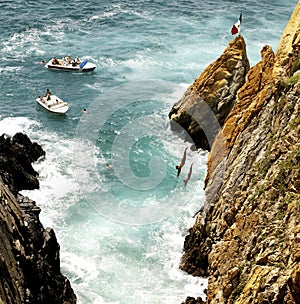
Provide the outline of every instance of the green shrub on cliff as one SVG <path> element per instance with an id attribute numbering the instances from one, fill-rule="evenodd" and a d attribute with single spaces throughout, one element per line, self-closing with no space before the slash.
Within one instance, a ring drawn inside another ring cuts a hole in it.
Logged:
<path id="1" fill-rule="evenodd" d="M 281 84 L 281 89 L 284 91 L 289 89 L 295 85 L 300 79 L 300 73 L 297 73 L 297 74 L 291 77 L 286 81 L 282 81 Z"/>
<path id="2" fill-rule="evenodd" d="M 294 86 L 300 79 L 300 73 L 297 73 L 297 74 L 291 77 L 286 81 L 288 82 L 286 82 L 289 87 Z"/>
<path id="3" fill-rule="evenodd" d="M 299 56 L 293 61 L 291 71 L 292 75 L 293 74 L 298 70 L 300 69 L 300 56 Z"/>

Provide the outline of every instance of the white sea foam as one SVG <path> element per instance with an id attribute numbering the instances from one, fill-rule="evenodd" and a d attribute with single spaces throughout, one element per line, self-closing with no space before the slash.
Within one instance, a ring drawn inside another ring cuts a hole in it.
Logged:
<path id="1" fill-rule="evenodd" d="M 123 303 L 124 297 L 133 303 L 139 303 L 141 298 L 145 298 L 144 303 L 151 304 L 155 302 L 165 304 L 182 300 L 189 295 L 197 296 L 202 293 L 205 283 L 186 275 L 178 269 L 184 237 L 182 231 L 186 231 L 192 223 L 192 216 L 200 207 L 199 202 L 203 201 L 203 194 L 198 180 L 199 172 L 196 168 L 186 190 L 183 185 L 161 198 L 157 198 L 156 194 L 150 195 L 144 202 L 147 207 L 163 205 L 179 201 L 184 203 L 170 209 L 167 217 L 161 218 L 160 222 L 146 228 L 142 226 L 139 228 L 123 226 L 117 223 L 113 223 L 92 208 L 93 193 L 105 188 L 103 183 L 109 180 L 103 179 L 90 170 L 92 161 L 93 166 L 103 166 L 106 162 L 104 158 L 99 157 L 97 149 L 90 143 L 76 140 L 76 150 L 72 139 L 53 132 L 45 132 L 45 127 L 38 122 L 25 118 L 5 118 L 0 123 L 0 128 L 3 132 L 11 134 L 18 132 L 25 132 L 33 139 L 39 142 L 47 153 L 44 161 L 33 165 L 40 175 L 40 190 L 24 191 L 22 193 L 37 201 L 42 210 L 40 217 L 44 225 L 54 227 L 61 245 L 61 261 L 62 271 L 68 275 L 79 298 L 78 303 Z M 164 149 L 169 153 L 168 158 L 173 162 L 180 159 L 184 148 L 188 145 L 170 131 L 166 120 L 166 126 L 160 131 L 159 138 L 163 141 Z M 194 161 L 204 167 L 204 159 L 199 158 L 199 153 L 188 150 L 188 162 Z M 79 167 L 73 167 L 73 154 L 74 150 L 82 159 Z M 187 85 L 183 84 L 171 96 L 177 96 Z M 82 177 L 79 184 L 75 174 L 78 169 Z M 187 173 L 187 164 L 182 171 L 182 177 Z M 153 118 L 156 122 L 159 118 L 154 114 Z M 152 292 L 160 289 L 159 293 Z M 115 299 L 109 302 L 108 298 Z"/>
<path id="2" fill-rule="evenodd" d="M 76 198 L 80 193 L 80 188 L 83 187 L 88 190 L 84 185 L 78 185 L 74 172 L 75 168 L 72 168 L 74 143 L 72 139 L 66 139 L 53 132 L 44 132 L 40 123 L 24 117 L 12 118 L 14 117 L 7 117 L 0 121 L 0 128 L 1 132 L 12 136 L 19 131 L 25 133 L 34 141 L 38 141 L 46 153 L 44 161 L 32 164 L 34 168 L 39 174 L 40 189 L 28 191 L 22 191 L 22 194 L 29 196 L 31 199 L 36 200 L 39 206 L 42 207 L 41 219 L 45 226 L 57 226 L 54 221 L 60 221 L 61 217 L 65 217 L 68 208 L 76 202 Z M 91 153 L 91 157 L 95 157 L 96 150 Z M 89 179 L 87 185 L 94 187 Z M 88 175 L 83 166 L 82 173 Z M 86 145 L 81 148 L 84 149 L 86 154 Z"/>
<path id="3" fill-rule="evenodd" d="M 18 72 L 22 70 L 22 66 L 5 66 L 7 67 L 0 68 L 0 73 L 14 73 Z"/>
<path id="4" fill-rule="evenodd" d="M 88 164 L 82 164 L 82 174 L 86 176 L 86 186 L 82 184 L 78 185 L 72 174 L 72 150 L 73 142 L 65 138 L 61 138 L 55 133 L 46 133 L 39 130 L 40 123 L 24 118 L 6 118 L 0 123 L 0 128 L 7 133 L 13 134 L 19 131 L 26 132 L 31 137 L 37 138 L 47 154 L 46 160 L 33 166 L 40 172 L 40 190 L 28 191 L 22 193 L 36 200 L 42 208 L 41 218 L 45 225 L 54 227 L 61 243 L 61 263 L 62 269 L 70 278 L 79 298 L 79 303 L 122 303 L 122 298 L 130 298 L 138 304 L 140 297 L 149 297 L 144 303 L 152 303 L 156 301 L 167 303 L 181 299 L 188 295 L 199 295 L 202 291 L 202 281 L 197 281 L 181 272 L 178 267 L 184 235 L 181 233 L 192 223 L 180 220 L 180 212 L 186 213 L 190 215 L 196 211 L 203 195 L 199 186 L 194 193 L 195 197 L 189 197 L 185 205 L 170 218 L 172 222 L 166 221 L 158 231 L 154 230 L 152 234 L 144 228 L 127 228 L 118 224 L 114 224 L 93 211 L 87 204 L 82 210 L 78 205 L 79 191 L 78 187 L 84 187 L 85 191 L 89 192 L 87 186 L 92 187 L 93 181 L 84 171 Z M 175 158 L 179 158 L 185 145 L 177 140 L 173 134 L 174 138 L 165 144 Z M 179 195 L 185 196 L 184 192 L 171 194 L 165 200 L 177 200 Z M 173 288 L 166 287 L 170 284 L 181 286 L 181 291 L 174 292 Z M 198 158 L 197 152 L 188 152 L 188 159 Z M 153 296 L 153 291 L 162 285 L 163 291 L 159 294 Z M 102 298 L 102 293 L 117 300 L 110 302 Z M 149 244 L 144 243 L 142 234 L 149 234 Z M 93 290 L 96 282 L 102 286 L 97 293 Z M 82 144 L 76 151 L 86 151 L 86 144 Z M 67 217 L 77 215 L 77 221 L 70 221 Z M 136 259 L 139 255 L 141 250 L 143 259 L 137 263 Z M 159 203 L 150 199 L 148 205 Z M 108 285 L 114 289 L 110 291 L 105 291 Z M 131 296 L 129 290 L 136 290 Z M 192 184 L 198 181 L 190 180 Z M 144 290 L 146 285 L 150 290 Z M 136 233 L 141 236 L 136 238 Z M 106 162 L 101 160 L 102 165 Z M 151 278 L 155 276 L 155 281 Z M 85 193 L 84 197 L 88 199 Z"/>
<path id="5" fill-rule="evenodd" d="M 36 121 L 32 120 L 26 117 L 7 117 L 1 120 L 0 121 L 0 134 L 5 133 L 11 136 L 18 132 L 28 133 L 32 128 L 38 127 L 41 125 Z"/>

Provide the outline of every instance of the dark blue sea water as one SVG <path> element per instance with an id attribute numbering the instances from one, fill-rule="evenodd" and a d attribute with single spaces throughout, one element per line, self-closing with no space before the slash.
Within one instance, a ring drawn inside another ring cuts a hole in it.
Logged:
<path id="1" fill-rule="evenodd" d="M 260 60 L 260 51 L 266 43 L 275 51 L 282 33 L 296 4 L 297 0 L 275 1 L 260 0 L 192 1 L 57 1 L 9 0 L 0 2 L 1 29 L 0 42 L 0 87 L 0 132 L 12 134 L 18 131 L 26 132 L 32 140 L 39 142 L 46 152 L 46 160 L 34 165 L 40 176 L 40 190 L 23 192 L 36 201 L 42 209 L 41 218 L 43 224 L 54 228 L 61 246 L 61 264 L 63 273 L 68 276 L 77 295 L 79 303 L 133 304 L 140 303 L 181 303 L 188 295 L 196 297 L 203 294 L 206 283 L 204 279 L 189 276 L 178 269 L 185 235 L 194 221 L 192 215 L 203 205 L 204 195 L 202 190 L 206 164 L 206 152 L 188 150 L 186 164 L 178 178 L 174 167 L 180 162 L 184 148 L 191 145 L 170 131 L 168 113 L 175 102 L 179 100 L 187 86 L 212 62 L 219 57 L 233 37 L 230 32 L 231 26 L 243 12 L 242 34 L 246 41 L 249 60 L 252 66 Z M 40 62 L 54 56 L 61 57 L 67 55 L 78 56 L 97 65 L 95 72 L 81 74 L 48 71 Z M 35 98 L 47 89 L 69 103 L 71 109 L 62 117 L 47 112 L 36 104 Z M 192 176 L 186 188 L 183 182 L 191 163 L 194 163 Z M 87 114 L 82 113 L 83 108 L 89 109 Z"/>

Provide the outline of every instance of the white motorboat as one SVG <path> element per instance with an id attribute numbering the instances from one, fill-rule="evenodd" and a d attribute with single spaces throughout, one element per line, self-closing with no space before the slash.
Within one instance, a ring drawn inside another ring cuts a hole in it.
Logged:
<path id="1" fill-rule="evenodd" d="M 68 104 L 69 103 L 65 102 L 58 97 L 54 95 L 50 95 L 52 96 L 46 97 L 40 96 L 36 99 L 37 103 L 50 112 L 58 114 L 63 114 L 67 112 L 69 108 Z"/>
<path id="2" fill-rule="evenodd" d="M 56 57 L 53 58 L 44 66 L 49 69 L 65 71 L 74 72 L 89 72 L 95 70 L 96 66 L 96 65 L 86 60 L 81 61 L 77 56 L 76 59 L 72 60 L 70 55 L 61 59 L 57 59 Z"/>

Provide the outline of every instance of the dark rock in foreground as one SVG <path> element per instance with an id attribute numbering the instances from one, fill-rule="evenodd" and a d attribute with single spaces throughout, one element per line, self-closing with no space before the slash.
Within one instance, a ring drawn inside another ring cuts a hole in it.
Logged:
<path id="1" fill-rule="evenodd" d="M 76 303 L 76 297 L 67 278 L 61 274 L 60 269 L 59 246 L 53 229 L 49 228 L 44 229 L 39 219 L 40 208 L 36 206 L 35 202 L 17 193 L 21 190 L 39 188 L 38 175 L 32 167 L 31 163 L 46 155 L 39 145 L 31 142 L 26 135 L 18 133 L 12 138 L 5 135 L 0 136 L 0 257 L 0 303 L 11 304 L 35 303 L 43 304 L 50 303 L 72 304 Z"/>

